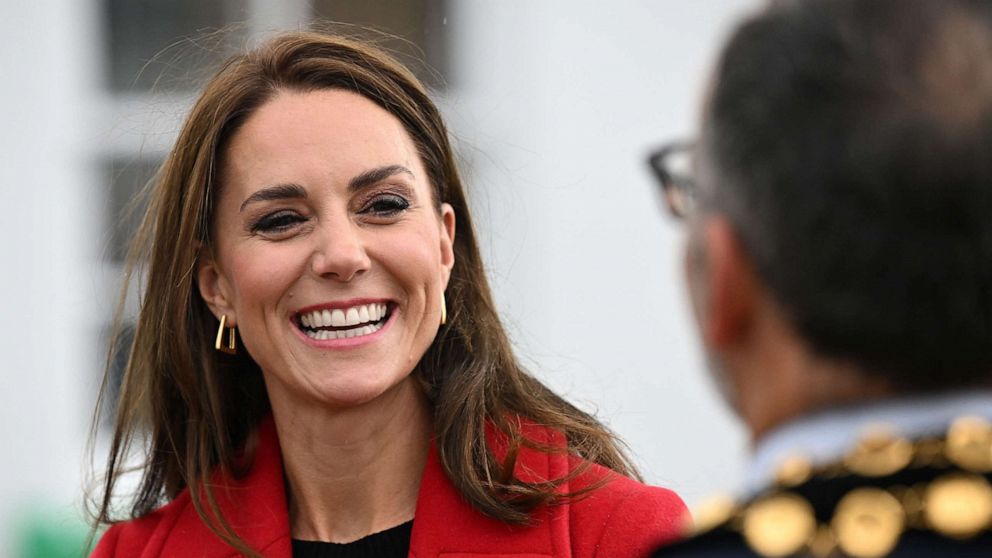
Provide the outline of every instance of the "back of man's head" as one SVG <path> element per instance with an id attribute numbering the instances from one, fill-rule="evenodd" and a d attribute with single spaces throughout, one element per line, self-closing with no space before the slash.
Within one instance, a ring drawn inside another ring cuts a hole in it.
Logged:
<path id="1" fill-rule="evenodd" d="M 779 3 L 740 27 L 724 51 L 706 109 L 700 164 L 701 209 L 725 214 L 733 224 L 758 275 L 801 336 L 818 354 L 850 362 L 906 391 L 988 383 L 992 372 L 992 0 L 802 0 Z"/>

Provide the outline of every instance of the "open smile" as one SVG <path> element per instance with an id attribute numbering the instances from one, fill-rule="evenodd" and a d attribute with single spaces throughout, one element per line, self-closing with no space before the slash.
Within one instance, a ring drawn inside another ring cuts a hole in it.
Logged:
<path id="1" fill-rule="evenodd" d="M 371 335 L 377 332 L 385 325 L 392 313 L 391 305 L 386 302 L 373 302 L 343 307 L 326 307 L 305 309 L 296 314 L 294 322 L 297 326 L 307 337 L 317 341 L 340 339 L 346 339 Z"/>

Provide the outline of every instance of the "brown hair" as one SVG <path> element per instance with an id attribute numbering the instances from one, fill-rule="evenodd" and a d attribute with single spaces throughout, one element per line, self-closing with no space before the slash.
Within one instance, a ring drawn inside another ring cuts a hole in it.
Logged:
<path id="1" fill-rule="evenodd" d="M 446 129 L 437 110 L 418 80 L 390 56 L 366 43 L 320 33 L 296 32 L 279 35 L 256 49 L 230 58 L 206 87 L 181 130 L 175 146 L 155 180 L 149 208 L 129 256 L 126 285 L 144 258 L 147 280 L 130 356 L 122 382 L 103 493 L 96 514 L 98 522 L 113 522 L 110 509 L 115 486 L 125 471 L 124 462 L 139 436 L 148 436 L 141 481 L 128 515 L 139 518 L 188 487 L 198 514 L 217 534 L 241 552 L 254 554 L 221 517 L 213 493 L 201 482 L 217 467 L 239 475 L 237 454 L 269 406 L 259 367 L 242 348 L 235 357 L 215 351 L 212 345 L 217 323 L 198 293 L 194 281 L 200 247 L 210 248 L 219 161 L 228 139 L 251 114 L 280 90 L 344 89 L 365 96 L 399 119 L 417 147 L 428 174 L 437 206 L 444 201 L 453 207 L 459 226 L 454 245 L 455 263 L 446 293 L 450 315 L 415 370 L 431 402 L 440 458 L 446 473 L 463 497 L 481 512 L 509 523 L 525 523 L 532 509 L 576 494 L 559 494 L 564 478 L 534 485 L 513 477 L 515 448 L 535 444 L 522 438 L 518 418 L 559 430 L 567 440 L 567 452 L 627 475 L 637 475 L 618 440 L 595 418 L 569 404 L 523 370 L 516 358 L 495 310 Z M 487 427 L 504 433 L 510 443 L 509 459 L 499 460 L 484 441 Z"/>

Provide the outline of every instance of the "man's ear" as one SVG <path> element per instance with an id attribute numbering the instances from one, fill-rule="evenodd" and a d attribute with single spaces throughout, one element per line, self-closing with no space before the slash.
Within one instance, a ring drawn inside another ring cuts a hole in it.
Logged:
<path id="1" fill-rule="evenodd" d="M 456 229 L 456 219 L 455 212 L 451 205 L 444 202 L 441 206 L 441 231 L 440 238 L 441 262 L 444 272 L 443 282 L 445 289 L 450 278 L 450 274 L 454 264 L 454 252 L 453 248 L 455 239 Z"/>
<path id="2" fill-rule="evenodd" d="M 702 226 L 703 255 L 707 271 L 708 291 L 704 333 L 714 347 L 729 347 L 746 338 L 752 325 L 758 297 L 758 281 L 752 263 L 734 226 L 724 217 L 714 216 L 706 219 Z"/>
<path id="3" fill-rule="evenodd" d="M 228 281 L 209 250 L 202 248 L 197 266 L 197 283 L 201 297 L 218 320 L 222 315 L 227 317 L 226 326 L 231 327 L 237 326 L 237 318 L 232 305 L 233 300 L 231 296 L 232 290 Z"/>

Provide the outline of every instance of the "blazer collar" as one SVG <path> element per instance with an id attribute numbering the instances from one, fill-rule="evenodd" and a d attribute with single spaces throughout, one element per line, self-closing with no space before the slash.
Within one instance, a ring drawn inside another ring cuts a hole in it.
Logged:
<path id="1" fill-rule="evenodd" d="M 239 536 L 253 548 L 262 551 L 265 556 L 275 558 L 292 558 L 291 535 L 279 443 L 273 418 L 269 414 L 257 427 L 257 443 L 252 463 L 247 475 L 237 480 L 226 474 L 215 475 L 213 490 L 222 514 Z M 216 548 L 204 549 L 204 556 L 233 556 L 238 555 L 217 537 L 208 537 L 220 545 Z"/>
<path id="2" fill-rule="evenodd" d="M 460 494 L 444 472 L 436 445 L 432 442 L 420 488 L 411 538 L 410 556 L 417 558 L 430 558 L 449 555 L 459 558 L 468 558 L 472 556 L 512 556 L 516 558 L 533 558 L 543 556 L 566 556 L 566 552 L 555 552 L 555 543 L 560 543 L 561 538 L 554 535 L 567 526 L 551 521 L 548 507 L 534 512 L 532 523 L 522 526 L 509 524 L 484 515 L 471 506 Z M 547 459 L 527 459 L 527 469 L 538 478 L 547 479 L 549 471 Z"/>

